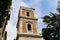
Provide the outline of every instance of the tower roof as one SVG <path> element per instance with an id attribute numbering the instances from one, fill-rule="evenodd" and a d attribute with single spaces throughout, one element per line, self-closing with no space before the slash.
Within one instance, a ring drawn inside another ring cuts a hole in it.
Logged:
<path id="1" fill-rule="evenodd" d="M 20 8 L 31 9 L 31 10 L 35 10 L 35 8 L 31 8 L 22 6 L 20 6 Z"/>

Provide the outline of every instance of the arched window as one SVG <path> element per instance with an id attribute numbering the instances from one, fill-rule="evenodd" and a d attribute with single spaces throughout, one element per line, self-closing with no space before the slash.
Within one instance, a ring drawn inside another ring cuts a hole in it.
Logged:
<path id="1" fill-rule="evenodd" d="M 31 24 L 29 24 L 27 25 L 28 31 L 31 31 Z"/>
<path id="2" fill-rule="evenodd" d="M 29 13 L 28 11 L 26 15 L 29 16 L 30 16 Z"/>

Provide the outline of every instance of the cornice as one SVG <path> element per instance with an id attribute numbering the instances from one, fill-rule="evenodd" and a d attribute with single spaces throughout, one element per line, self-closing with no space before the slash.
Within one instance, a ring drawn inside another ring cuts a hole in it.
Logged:
<path id="1" fill-rule="evenodd" d="M 43 36 L 38 35 L 28 34 L 18 34 L 18 36 L 25 37 L 23 36 L 30 37 L 41 38 Z"/>
<path id="2" fill-rule="evenodd" d="M 19 18 L 29 19 L 32 20 L 37 20 L 35 21 L 39 20 L 35 18 L 24 17 L 20 16 Z"/>

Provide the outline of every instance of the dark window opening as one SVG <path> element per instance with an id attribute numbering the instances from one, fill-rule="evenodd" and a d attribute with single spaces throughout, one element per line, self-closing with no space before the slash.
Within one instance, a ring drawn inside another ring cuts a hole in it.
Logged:
<path id="1" fill-rule="evenodd" d="M 31 24 L 28 24 L 28 31 L 31 31 Z"/>
<path id="2" fill-rule="evenodd" d="M 30 12 L 27 12 L 27 16 L 30 16 L 29 13 Z"/>

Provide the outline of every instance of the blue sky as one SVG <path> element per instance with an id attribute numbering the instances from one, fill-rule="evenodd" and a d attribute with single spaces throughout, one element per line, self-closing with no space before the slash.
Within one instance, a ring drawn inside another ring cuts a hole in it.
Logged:
<path id="1" fill-rule="evenodd" d="M 38 27 L 40 34 L 43 27 L 44 28 L 45 27 L 43 22 L 42 21 L 41 17 L 43 17 L 45 15 L 49 15 L 50 13 L 49 12 L 57 13 L 56 12 L 57 4 L 58 0 L 12 0 L 11 12 L 9 13 L 11 13 L 10 20 L 8 22 L 8 26 L 7 24 L 6 31 L 8 32 L 7 36 L 7 40 L 14 40 L 12 39 L 16 38 L 17 33 L 16 35 L 17 31 L 16 26 L 18 18 L 18 14 L 19 12 L 20 6 L 30 7 L 35 8 L 35 15 L 38 20 L 37 23 L 38 21 L 37 25 L 38 23 Z"/>

